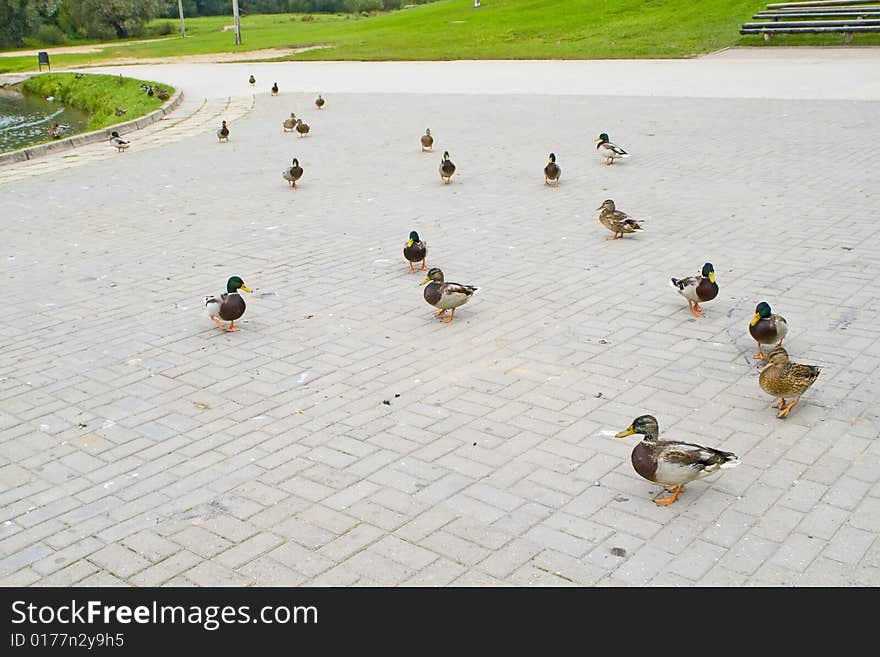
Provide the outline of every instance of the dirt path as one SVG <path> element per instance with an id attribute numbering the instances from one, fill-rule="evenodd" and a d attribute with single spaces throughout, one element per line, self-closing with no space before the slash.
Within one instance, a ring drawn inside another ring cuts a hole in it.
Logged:
<path id="1" fill-rule="evenodd" d="M 0 57 L 11 57 L 32 56 L 36 57 L 38 52 L 45 51 L 50 55 L 71 54 L 81 54 L 98 53 L 107 48 L 114 47 L 123 47 L 137 44 L 168 40 L 179 37 L 165 37 L 156 39 L 145 39 L 141 40 L 120 42 L 121 41 L 99 43 L 87 45 L 40 48 L 33 50 L 20 50 L 0 52 Z"/>

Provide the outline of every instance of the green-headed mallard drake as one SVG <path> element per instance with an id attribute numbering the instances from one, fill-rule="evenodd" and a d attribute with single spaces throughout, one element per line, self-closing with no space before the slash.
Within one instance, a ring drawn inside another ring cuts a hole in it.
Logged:
<path id="1" fill-rule="evenodd" d="M 230 132 L 227 126 L 227 123 L 224 119 L 220 128 L 217 132 L 218 141 L 222 142 L 224 140 L 228 141 Z"/>
<path id="2" fill-rule="evenodd" d="M 445 184 L 449 184 L 454 173 L 455 173 L 456 167 L 449 158 L 449 154 L 448 151 L 444 151 L 439 169 L 441 178 Z"/>
<path id="3" fill-rule="evenodd" d="M 614 234 L 606 240 L 620 239 L 624 234 L 632 233 L 643 229 L 639 222 L 628 217 L 626 213 L 617 210 L 613 200 L 607 199 L 596 209 L 601 210 L 599 218 L 599 222 Z"/>
<path id="4" fill-rule="evenodd" d="M 289 117 L 283 121 L 283 132 L 293 132 L 296 127 L 296 120 L 295 113 L 291 112 Z"/>
<path id="5" fill-rule="evenodd" d="M 414 230 L 409 234 L 409 238 L 405 245 L 403 252 L 406 259 L 410 264 L 410 272 L 414 273 L 413 262 L 422 262 L 420 270 L 426 270 L 426 262 L 427 244 L 420 240 L 419 234 Z"/>
<path id="6" fill-rule="evenodd" d="M 315 104 L 318 109 L 322 109 L 325 103 L 325 101 L 319 93 L 317 100 L 316 98 L 315 103 Z"/>
<path id="7" fill-rule="evenodd" d="M 771 407 L 780 409 L 777 417 L 782 418 L 786 417 L 802 396 L 817 379 L 821 371 L 819 367 L 790 362 L 787 351 L 783 347 L 777 346 L 770 350 L 767 356 L 768 364 L 761 372 L 759 376 L 759 384 L 762 389 L 771 396 L 781 398 Z M 786 406 L 786 397 L 795 399 Z"/>
<path id="8" fill-rule="evenodd" d="M 116 130 L 111 132 L 110 144 L 117 149 L 117 152 L 122 152 L 126 150 L 130 145 L 130 141 L 121 138 Z"/>
<path id="9" fill-rule="evenodd" d="M 713 300 L 717 296 L 719 289 L 715 277 L 714 268 L 711 263 L 705 263 L 701 271 L 701 275 L 688 277 L 680 279 L 674 278 L 670 279 L 671 286 L 677 289 L 679 294 L 688 300 L 693 317 L 703 317 L 703 311 L 698 303 Z"/>
<path id="10" fill-rule="evenodd" d="M 279 92 L 279 88 L 277 82 L 274 82 L 272 87 L 271 90 L 271 95 L 276 96 L 277 96 Z"/>
<path id="11" fill-rule="evenodd" d="M 303 137 L 309 133 L 310 127 L 308 124 L 304 123 L 301 119 L 297 118 L 295 128 L 298 133 Z"/>
<path id="12" fill-rule="evenodd" d="M 423 151 L 433 151 L 433 144 L 434 140 L 431 134 L 430 129 L 426 129 L 425 134 L 420 137 L 421 149 Z"/>
<path id="13" fill-rule="evenodd" d="M 636 434 L 644 435 L 643 439 L 632 451 L 631 458 L 634 469 L 639 475 L 648 480 L 665 486 L 671 496 L 654 498 L 655 503 L 661 506 L 672 504 L 684 490 L 686 484 L 697 479 L 713 474 L 719 470 L 737 466 L 740 462 L 735 454 L 686 442 L 658 440 L 659 428 L 656 418 L 650 415 L 643 415 L 634 419 L 627 429 L 616 434 L 615 437 L 620 438 Z"/>
<path id="14" fill-rule="evenodd" d="M 300 179 L 303 174 L 303 168 L 300 166 L 297 158 L 293 158 L 292 165 L 284 170 L 282 174 L 284 179 L 290 183 L 291 188 L 296 188 L 296 181 Z"/>
<path id="15" fill-rule="evenodd" d="M 444 282 L 444 273 L 438 268 L 431 268 L 428 272 L 426 277 L 420 285 L 428 284 L 424 291 L 424 298 L 430 304 L 441 310 L 433 314 L 437 317 L 442 317 L 442 322 L 452 322 L 456 308 L 468 302 L 473 294 L 481 288 L 449 282 Z M 444 316 L 448 309 L 452 311 L 449 317 Z"/>
<path id="16" fill-rule="evenodd" d="M 556 157 L 554 153 L 549 153 L 549 163 L 544 167 L 545 183 L 548 187 L 552 183 L 558 186 L 561 173 L 561 169 L 556 162 Z"/>
<path id="17" fill-rule="evenodd" d="M 749 325 L 749 333 L 759 346 L 754 358 L 759 359 L 767 358 L 761 349 L 761 344 L 774 344 L 779 347 L 787 333 L 787 323 L 784 317 L 772 313 L 770 305 L 765 302 L 760 302 L 756 307 L 755 313 Z"/>
<path id="18" fill-rule="evenodd" d="M 240 277 L 234 276 L 227 281 L 227 292 L 217 296 L 211 296 L 205 297 L 205 305 L 210 316 L 217 326 L 223 330 L 231 332 L 241 330 L 234 326 L 234 321 L 238 319 L 244 314 L 246 307 L 245 301 L 239 293 L 239 289 L 249 293 L 253 291 L 248 288 Z M 230 321 L 229 327 L 224 327 L 219 320 Z"/>
<path id="19" fill-rule="evenodd" d="M 252 75 L 250 75 L 249 80 L 250 85 L 252 85 L 252 86 L 256 84 L 256 80 L 254 76 Z"/>
<path id="20" fill-rule="evenodd" d="M 615 160 L 630 156 L 625 150 L 611 142 L 607 133 L 602 133 L 596 138 L 597 146 L 597 151 L 604 160 L 606 165 L 612 165 Z"/>

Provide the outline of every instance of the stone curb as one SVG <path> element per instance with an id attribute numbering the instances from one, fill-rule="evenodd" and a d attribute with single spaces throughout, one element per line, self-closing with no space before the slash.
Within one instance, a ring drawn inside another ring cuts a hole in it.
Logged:
<path id="1" fill-rule="evenodd" d="M 121 134 L 141 129 L 160 120 L 177 108 L 183 99 L 183 91 L 178 89 L 169 100 L 159 108 L 142 117 L 114 125 L 95 131 L 74 135 L 68 138 L 0 154 L 0 166 L 8 164 L 30 160 L 58 151 L 74 149 L 89 144 L 109 140 L 111 131 L 115 130 Z"/>

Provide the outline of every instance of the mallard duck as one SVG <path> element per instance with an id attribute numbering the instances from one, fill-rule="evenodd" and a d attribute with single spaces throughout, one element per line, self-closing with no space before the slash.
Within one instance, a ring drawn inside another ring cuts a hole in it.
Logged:
<path id="1" fill-rule="evenodd" d="M 554 153 L 549 153 L 549 163 L 544 167 L 545 185 L 551 185 L 551 181 L 555 181 L 555 186 L 558 186 L 561 173 L 561 169 L 556 162 L 556 157 Z"/>
<path id="2" fill-rule="evenodd" d="M 309 133 L 310 127 L 308 124 L 304 123 L 301 119 L 297 118 L 295 128 L 298 133 L 303 137 Z"/>
<path id="3" fill-rule="evenodd" d="M 57 139 L 61 138 L 63 130 L 61 124 L 53 122 L 48 128 L 48 133 L 52 138 Z"/>
<path id="4" fill-rule="evenodd" d="M 420 137 L 421 147 L 422 152 L 427 151 L 433 152 L 433 143 L 434 141 L 430 131 L 430 129 L 426 129 L 425 134 Z"/>
<path id="5" fill-rule="evenodd" d="M 616 159 L 630 156 L 626 151 L 610 141 L 607 133 L 601 133 L 596 139 L 597 144 L 596 148 L 600 155 L 604 160 L 606 165 L 612 165 Z"/>
<path id="6" fill-rule="evenodd" d="M 760 302 L 756 307 L 754 316 L 750 322 L 749 333 L 759 346 L 754 358 L 759 359 L 765 359 L 766 355 L 762 351 L 761 344 L 775 344 L 779 348 L 787 332 L 787 323 L 784 317 L 772 313 L 770 305 L 765 302 Z"/>
<path id="7" fill-rule="evenodd" d="M 226 292 L 218 296 L 205 296 L 205 306 L 210 316 L 217 326 L 225 331 L 232 332 L 241 330 L 234 326 L 234 321 L 238 319 L 244 314 L 246 307 L 245 300 L 239 295 L 239 290 L 251 293 L 251 289 L 246 286 L 241 278 L 236 275 L 228 279 Z M 229 327 L 224 327 L 219 320 L 230 321 Z"/>
<path id="8" fill-rule="evenodd" d="M 278 82 L 274 82 L 272 87 L 271 90 L 271 95 L 276 96 L 274 95 L 278 95 L 279 91 L 279 89 L 277 83 Z"/>
<path id="9" fill-rule="evenodd" d="M 110 141 L 111 145 L 117 149 L 117 152 L 122 152 L 126 150 L 130 145 L 130 141 L 125 140 L 120 137 L 118 131 L 112 131 Z"/>
<path id="10" fill-rule="evenodd" d="M 169 99 L 170 95 L 168 91 L 162 88 L 156 88 L 156 95 L 159 99 L 164 101 Z"/>
<path id="11" fill-rule="evenodd" d="M 295 114 L 291 111 L 290 118 L 283 120 L 283 132 L 293 132 L 296 126 L 296 119 Z"/>
<path id="12" fill-rule="evenodd" d="M 420 240 L 419 234 L 414 230 L 409 234 L 409 238 L 405 245 L 403 252 L 406 259 L 410 264 L 410 272 L 414 273 L 413 262 L 422 262 L 421 271 L 426 269 L 426 261 L 427 244 Z"/>
<path id="13" fill-rule="evenodd" d="M 256 84 L 256 80 L 254 76 L 252 75 L 250 75 L 249 80 L 250 85 L 252 85 L 252 86 Z"/>
<path id="14" fill-rule="evenodd" d="M 127 112 L 127 110 L 123 108 L 115 108 L 113 113 L 117 116 L 124 116 Z"/>
<path id="15" fill-rule="evenodd" d="M 759 384 L 762 389 L 771 396 L 780 398 L 778 402 L 771 407 L 780 409 L 777 418 L 785 418 L 803 395 L 817 379 L 821 371 L 820 367 L 790 362 L 787 351 L 782 347 L 778 346 L 771 349 L 767 357 L 768 363 L 761 372 L 759 376 Z M 795 399 L 786 406 L 786 397 Z"/>
<path id="16" fill-rule="evenodd" d="M 322 109 L 325 103 L 325 101 L 319 93 L 317 100 L 316 98 L 315 103 L 315 104 L 318 109 Z"/>
<path id="17" fill-rule="evenodd" d="M 631 461 L 636 472 L 645 479 L 665 486 L 670 496 L 664 497 L 657 496 L 654 500 L 657 505 L 664 506 L 674 503 L 684 490 L 687 483 L 712 474 L 720 470 L 737 466 L 740 462 L 735 454 L 686 442 L 658 440 L 659 428 L 656 418 L 650 415 L 643 415 L 634 419 L 627 429 L 616 434 L 615 437 L 620 438 L 636 434 L 644 435 L 643 439 L 631 452 Z"/>
<path id="18" fill-rule="evenodd" d="M 438 268 L 431 268 L 428 272 L 426 277 L 420 285 L 428 284 L 424 291 L 424 298 L 430 304 L 440 309 L 437 313 L 433 313 L 435 317 L 443 317 L 442 322 L 452 322 L 456 308 L 468 302 L 473 294 L 477 292 L 480 288 L 473 286 L 444 282 L 444 273 Z M 444 317 L 448 309 L 452 311 L 450 317 Z"/>
<path id="19" fill-rule="evenodd" d="M 626 213 L 617 210 L 613 200 L 607 199 L 596 209 L 601 211 L 599 218 L 599 222 L 605 227 L 613 233 L 613 236 L 605 239 L 610 240 L 622 238 L 623 234 L 632 233 L 643 229 L 639 222 L 628 217 Z"/>
<path id="20" fill-rule="evenodd" d="M 679 294 L 688 300 L 693 317 L 703 317 L 703 311 L 698 303 L 713 300 L 717 296 L 719 289 L 715 279 L 714 268 L 711 263 L 705 263 L 700 275 L 680 279 L 674 278 L 669 279 L 671 286 L 677 289 Z"/>
<path id="21" fill-rule="evenodd" d="M 297 158 L 293 158 L 292 162 L 292 166 L 285 169 L 282 174 L 284 179 L 290 182 L 291 189 L 296 187 L 296 181 L 300 179 L 303 174 L 303 168 L 300 166 Z"/>
<path id="22" fill-rule="evenodd" d="M 224 119 L 222 122 L 221 128 L 217 131 L 218 141 L 229 140 L 229 136 L 230 132 L 227 126 L 227 123 Z"/>
<path id="23" fill-rule="evenodd" d="M 448 151 L 444 151 L 439 169 L 441 178 L 445 184 L 449 184 L 454 173 L 455 173 L 456 167 L 449 158 L 449 154 Z"/>

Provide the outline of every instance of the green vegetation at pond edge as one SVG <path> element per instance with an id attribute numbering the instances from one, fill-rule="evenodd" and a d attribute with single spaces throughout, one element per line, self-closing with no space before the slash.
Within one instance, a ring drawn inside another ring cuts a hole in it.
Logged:
<path id="1" fill-rule="evenodd" d="M 112 125 L 141 117 L 161 107 L 165 102 L 155 95 L 151 96 L 141 89 L 141 85 L 150 85 L 155 88 L 162 88 L 172 96 L 175 90 L 169 85 L 123 77 L 120 85 L 119 76 L 87 74 L 77 78 L 75 73 L 47 73 L 31 77 L 22 84 L 22 92 L 39 95 L 44 98 L 52 96 L 59 102 L 87 112 L 90 118 L 87 130 L 96 130 Z M 117 108 L 125 110 L 124 114 L 120 116 L 115 113 Z"/>
<path id="2" fill-rule="evenodd" d="M 475 9 L 471 0 L 442 0 L 408 9 L 369 16 L 268 14 L 241 17 L 243 46 L 235 46 L 231 15 L 186 19 L 187 39 L 171 36 L 140 43 L 117 41 L 96 53 L 51 55 L 53 66 L 81 66 L 127 60 L 213 53 L 238 53 L 269 48 L 291 48 L 320 45 L 324 47 L 286 56 L 292 60 L 359 60 L 562 59 L 683 58 L 732 46 L 843 45 L 843 35 L 777 35 L 768 43 L 759 36 L 740 36 L 739 27 L 767 4 L 765 0 L 527 0 L 482 0 L 482 7 Z M 38 68 L 33 52 L 21 57 L 0 57 L 0 72 L 27 71 Z M 880 45 L 880 35 L 856 34 L 851 45 Z"/>

